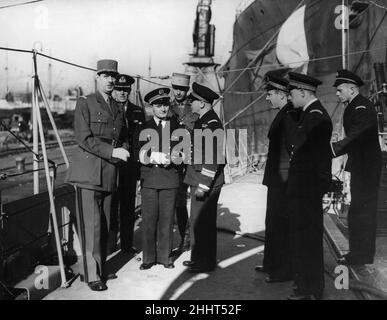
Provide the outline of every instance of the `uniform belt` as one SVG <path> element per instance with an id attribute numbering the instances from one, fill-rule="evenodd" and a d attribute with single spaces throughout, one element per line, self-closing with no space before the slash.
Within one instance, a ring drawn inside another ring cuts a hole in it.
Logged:
<path id="1" fill-rule="evenodd" d="M 120 147 L 122 146 L 122 142 L 118 140 L 114 139 L 105 138 L 103 137 L 99 137 L 99 139 L 103 142 L 107 143 L 113 146 L 114 147 Z"/>

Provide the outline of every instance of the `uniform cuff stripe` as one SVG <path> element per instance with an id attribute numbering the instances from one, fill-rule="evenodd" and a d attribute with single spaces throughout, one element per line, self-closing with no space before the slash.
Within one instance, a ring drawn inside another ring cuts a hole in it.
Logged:
<path id="1" fill-rule="evenodd" d="M 201 171 L 201 175 L 202 174 L 208 177 L 214 178 L 216 173 L 216 172 L 206 169 L 203 168 Z"/>
<path id="2" fill-rule="evenodd" d="M 201 184 L 199 184 L 198 187 L 203 189 L 207 191 L 210 189 L 208 186 Z"/>

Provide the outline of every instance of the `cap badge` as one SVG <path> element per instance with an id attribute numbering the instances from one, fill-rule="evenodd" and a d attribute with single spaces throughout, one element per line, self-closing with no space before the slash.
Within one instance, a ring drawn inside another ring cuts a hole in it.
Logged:
<path id="1" fill-rule="evenodd" d="M 164 94 L 164 90 L 162 89 L 160 89 L 159 92 L 160 95 L 163 95 Z"/>

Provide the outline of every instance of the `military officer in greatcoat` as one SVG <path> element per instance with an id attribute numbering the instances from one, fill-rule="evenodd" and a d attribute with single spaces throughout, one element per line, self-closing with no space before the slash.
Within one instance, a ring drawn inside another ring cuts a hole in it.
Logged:
<path id="1" fill-rule="evenodd" d="M 141 173 L 142 221 L 141 225 L 142 231 L 142 236 L 143 262 L 140 267 L 142 271 L 150 268 L 156 264 L 162 264 L 166 268 L 174 268 L 171 256 L 173 241 L 173 228 L 176 199 L 179 186 L 179 164 L 175 164 L 173 151 L 174 146 L 178 141 L 173 141 L 173 132 L 180 127 L 174 118 L 168 118 L 168 114 L 170 103 L 170 88 L 161 88 L 150 91 L 143 100 L 151 105 L 154 114 L 153 118 L 146 122 L 142 128 L 139 136 L 140 146 L 139 156 L 141 164 Z"/>
<path id="2" fill-rule="evenodd" d="M 191 164 L 188 165 L 184 182 L 190 186 L 191 192 L 190 230 L 191 240 L 191 260 L 182 262 L 184 265 L 189 267 L 188 271 L 193 273 L 202 272 L 208 272 L 216 269 L 217 233 L 216 227 L 217 211 L 217 204 L 224 181 L 224 167 L 225 161 L 224 156 L 222 157 L 224 133 L 223 126 L 219 118 L 212 107 L 212 102 L 220 96 L 209 88 L 194 82 L 192 86 L 192 91 L 189 97 L 192 102 L 192 111 L 198 114 L 199 118 L 195 123 L 192 138 L 193 153 L 191 157 Z M 206 149 L 207 139 L 211 139 L 213 143 L 213 148 L 210 153 Z M 201 143 L 197 140 L 202 139 Z"/>
<path id="3" fill-rule="evenodd" d="M 356 74 L 348 70 L 339 70 L 334 85 L 337 91 L 336 95 L 345 106 L 343 122 L 345 138 L 332 144 L 332 157 L 348 154 L 348 159 L 345 170 L 351 173 L 350 189 L 351 193 L 351 202 L 348 214 L 348 224 L 350 252 L 340 259 L 339 263 L 352 265 L 361 264 L 372 264 L 375 253 L 376 223 L 377 197 L 382 164 L 380 147 L 378 135 L 377 115 L 373 103 L 359 93 L 359 89 L 364 83 Z"/>
<path id="4" fill-rule="evenodd" d="M 292 102 L 295 108 L 302 108 L 303 111 L 298 122 L 290 155 L 290 164 L 287 187 L 290 228 L 290 236 L 291 252 L 293 260 L 292 264 L 295 283 L 295 292 L 287 298 L 294 300 L 318 299 L 322 297 L 324 286 L 323 235 L 323 216 L 322 199 L 324 194 L 328 191 L 331 181 L 331 157 L 330 142 L 332 131 L 332 122 L 327 112 L 315 95 L 317 88 L 321 81 L 307 75 L 289 72 L 289 88 Z"/>
<path id="5" fill-rule="evenodd" d="M 192 112 L 190 103 L 187 98 L 187 94 L 190 86 L 190 76 L 185 74 L 177 73 L 173 73 L 171 83 L 172 85 L 173 99 L 171 103 L 170 110 L 171 115 L 175 117 L 181 126 L 188 130 L 189 134 L 193 132 L 194 124 L 198 117 L 198 115 Z M 173 250 L 173 255 L 180 255 L 184 250 L 189 248 L 189 230 L 187 230 L 188 222 L 187 198 L 188 196 L 188 185 L 184 183 L 185 167 L 183 167 L 180 176 L 180 185 L 177 197 L 176 206 L 176 219 L 180 237 L 180 242 L 178 247 Z"/>
<path id="6" fill-rule="evenodd" d="M 114 87 L 113 96 L 116 101 L 122 106 L 125 117 L 127 129 L 127 137 L 124 137 L 128 140 L 130 157 L 127 162 L 120 163 L 119 168 L 119 180 L 117 193 L 113 197 L 112 220 L 111 247 L 110 251 L 114 251 L 117 242 L 118 224 L 119 219 L 121 250 L 130 254 L 137 254 L 138 250 L 133 246 L 133 242 L 135 218 L 135 203 L 137 191 L 137 184 L 140 174 L 140 165 L 138 160 L 138 156 L 135 152 L 135 144 L 137 144 L 140 127 L 145 123 L 145 115 L 142 108 L 130 102 L 129 97 L 131 91 L 131 87 L 134 82 L 134 78 L 126 74 L 120 74 Z"/>
<path id="7" fill-rule="evenodd" d="M 263 265 L 256 266 L 256 271 L 265 271 L 268 275 L 265 282 L 276 282 L 287 281 L 292 278 L 291 267 L 291 259 L 289 241 L 289 216 L 287 208 L 286 193 L 289 166 L 290 150 L 293 143 L 292 139 L 296 128 L 299 113 L 288 100 L 288 81 L 279 76 L 279 70 L 274 70 L 267 73 L 265 77 L 266 83 L 265 89 L 267 93 L 266 100 L 270 101 L 274 108 L 279 110 L 270 127 L 268 134 L 269 143 L 268 150 L 268 155 L 262 184 L 267 186 L 267 205 L 265 223 L 265 244 Z"/>
<path id="8" fill-rule="evenodd" d="M 74 156 L 66 180 L 76 186 L 78 231 L 83 255 L 83 266 L 82 279 L 87 282 L 91 290 L 96 291 L 107 290 L 106 280 L 116 278 L 115 274 L 106 274 L 105 263 L 107 252 L 107 244 L 110 221 L 111 202 L 112 194 L 116 191 L 117 177 L 117 162 L 126 161 L 129 156 L 126 140 L 120 141 L 121 133 L 126 128 L 122 109 L 111 97 L 117 75 L 117 62 L 113 60 L 100 60 L 97 64 L 97 91 L 85 97 L 80 97 L 76 105 L 74 119 L 74 131 L 79 150 Z"/>

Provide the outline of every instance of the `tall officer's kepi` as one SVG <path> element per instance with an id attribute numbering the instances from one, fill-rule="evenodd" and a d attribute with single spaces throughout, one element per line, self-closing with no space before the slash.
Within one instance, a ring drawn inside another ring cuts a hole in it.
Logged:
<path id="1" fill-rule="evenodd" d="M 173 73 L 171 83 L 173 88 L 178 89 L 184 90 L 188 91 L 190 83 L 190 76 L 185 74 L 179 73 Z"/>
<path id="2" fill-rule="evenodd" d="M 170 95 L 169 97 L 170 90 L 169 88 L 163 87 L 161 88 L 155 89 L 146 94 L 146 96 L 144 98 L 145 102 L 146 102 L 152 105 L 155 104 L 168 104 L 169 106 L 170 100 Z"/>
<path id="3" fill-rule="evenodd" d="M 192 100 L 198 100 L 206 102 L 212 104 L 214 100 L 218 99 L 219 95 L 209 88 L 195 82 L 192 85 L 192 91 L 188 98 Z"/>
<path id="4" fill-rule="evenodd" d="M 118 62 L 114 60 L 108 59 L 102 59 L 104 60 L 99 60 L 97 63 L 97 74 L 104 73 L 113 73 L 117 75 L 118 75 Z"/>
<path id="5" fill-rule="evenodd" d="M 354 73 L 348 70 L 344 69 L 337 71 L 335 82 L 333 86 L 336 87 L 344 83 L 347 83 L 354 84 L 359 87 L 363 85 L 364 85 L 364 83 L 359 76 L 358 76 Z"/>
<path id="6" fill-rule="evenodd" d="M 117 78 L 116 85 L 115 83 L 114 89 L 130 89 L 132 84 L 135 82 L 134 78 L 128 75 L 124 74 L 119 74 Z"/>
<path id="7" fill-rule="evenodd" d="M 302 89 L 311 91 L 315 92 L 317 89 L 318 85 L 323 84 L 320 80 L 315 78 L 308 75 L 292 72 L 288 72 L 289 78 L 289 84 L 288 88 L 289 90 L 296 89 Z"/>

